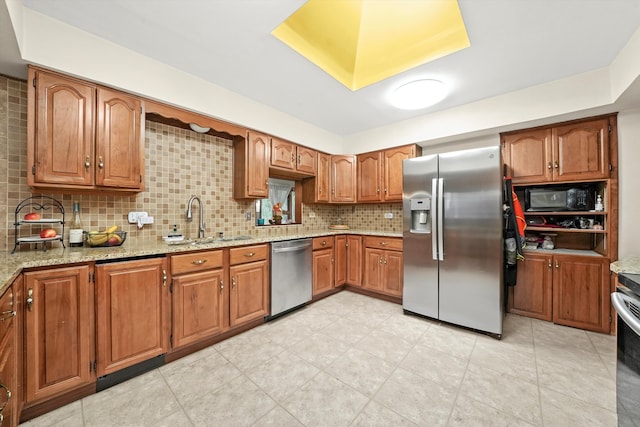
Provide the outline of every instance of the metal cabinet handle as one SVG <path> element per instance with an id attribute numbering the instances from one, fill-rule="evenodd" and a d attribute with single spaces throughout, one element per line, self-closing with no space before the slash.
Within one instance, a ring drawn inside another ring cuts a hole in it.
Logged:
<path id="1" fill-rule="evenodd" d="M 555 161 L 554 164 L 554 168 L 557 169 L 559 168 L 559 164 L 558 161 Z"/>
<path id="2" fill-rule="evenodd" d="M 384 189 L 384 193 L 387 194 L 387 191 L 388 193 L 386 186 Z"/>
<path id="3" fill-rule="evenodd" d="M 90 158 L 89 156 L 86 156 L 85 161 L 85 168 L 89 169 L 91 165 Z"/>
<path id="4" fill-rule="evenodd" d="M 30 288 L 28 290 L 28 296 L 26 300 L 27 307 L 28 311 L 32 311 L 32 306 L 34 301 L 33 294 L 33 290 L 34 289 Z"/>
<path id="5" fill-rule="evenodd" d="M 232 277 L 231 282 L 232 280 L 232 288 L 235 288 L 236 286 L 236 281 L 235 277 Z"/>
<path id="6" fill-rule="evenodd" d="M 3 418 L 2 413 L 9 403 L 11 399 L 12 395 L 11 390 L 5 385 L 1 383 L 0 384 L 0 388 L 5 390 L 7 396 L 6 400 L 2 406 L 0 406 L 0 424 L 3 420 Z"/>
<path id="7" fill-rule="evenodd" d="M 166 272 L 167 271 L 163 269 L 162 272 L 163 276 L 162 274 L 163 287 L 166 286 L 168 277 Z"/>
<path id="8" fill-rule="evenodd" d="M 192 264 L 197 265 L 201 265 L 207 262 L 207 260 L 205 259 L 200 259 L 192 261 Z"/>
<path id="9" fill-rule="evenodd" d="M 383 258 L 381 257 L 379 257 L 379 264 L 382 264 L 383 262 Z"/>
<path id="10" fill-rule="evenodd" d="M 552 263 L 550 258 L 548 261 L 548 268 L 551 269 L 552 267 Z"/>
<path id="11" fill-rule="evenodd" d="M 388 262 L 386 261 L 388 261 L 386 257 L 384 260 L 384 262 L 385 266 Z"/>
<path id="12" fill-rule="evenodd" d="M 100 169 L 103 169 L 104 167 L 103 157 L 101 156 L 99 156 L 99 161 L 98 165 Z"/>
<path id="13" fill-rule="evenodd" d="M 378 192 L 376 193 L 380 193 L 380 189 L 378 186 L 376 191 Z"/>
<path id="14" fill-rule="evenodd" d="M 250 252 L 243 255 L 246 257 L 252 257 L 256 254 L 254 252 Z"/>
<path id="15" fill-rule="evenodd" d="M 224 285 L 223 280 L 220 280 L 220 292 L 222 292 L 224 288 Z"/>
<path id="16" fill-rule="evenodd" d="M 548 170 L 551 170 L 552 168 L 552 163 L 550 162 L 548 162 L 547 167 Z"/>
<path id="17" fill-rule="evenodd" d="M 559 269 L 560 266 L 558 261 L 556 259 L 555 264 L 555 268 L 558 269 Z"/>
<path id="18" fill-rule="evenodd" d="M 5 310 L 7 311 L 0 312 L 0 321 L 5 321 L 10 319 L 16 316 L 16 311 L 12 310 Z"/>
<path id="19" fill-rule="evenodd" d="M 298 157 L 297 160 L 298 165 L 302 164 L 301 163 L 301 155 L 296 156 Z"/>
<path id="20" fill-rule="evenodd" d="M 322 246 L 324 246 L 328 243 L 327 242 L 323 240 L 321 243 Z"/>
<path id="21" fill-rule="evenodd" d="M 381 240 L 380 245 L 384 246 L 388 244 L 387 242 L 382 241 Z"/>

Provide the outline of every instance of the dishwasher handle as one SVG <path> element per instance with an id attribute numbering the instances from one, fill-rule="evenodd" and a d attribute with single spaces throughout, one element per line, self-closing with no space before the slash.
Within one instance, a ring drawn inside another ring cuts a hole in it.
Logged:
<path id="1" fill-rule="evenodd" d="M 640 308 L 640 301 L 620 292 L 615 292 L 611 294 L 611 301 L 617 313 L 620 317 L 634 332 L 640 336 L 640 319 L 634 314 L 628 304 L 636 305 L 635 306 Z"/>
<path id="2" fill-rule="evenodd" d="M 279 247 L 273 246 L 272 249 L 272 253 L 283 253 L 290 252 L 303 251 L 308 248 L 311 247 L 312 243 L 308 242 L 306 242 L 301 244 L 293 246 Z"/>

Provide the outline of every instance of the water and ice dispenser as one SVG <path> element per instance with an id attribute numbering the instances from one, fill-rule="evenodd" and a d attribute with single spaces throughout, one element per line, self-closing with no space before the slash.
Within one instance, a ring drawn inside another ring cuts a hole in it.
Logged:
<path id="1" fill-rule="evenodd" d="M 431 198 L 415 198 L 410 200 L 411 220 L 411 232 L 420 233 L 431 233 Z"/>

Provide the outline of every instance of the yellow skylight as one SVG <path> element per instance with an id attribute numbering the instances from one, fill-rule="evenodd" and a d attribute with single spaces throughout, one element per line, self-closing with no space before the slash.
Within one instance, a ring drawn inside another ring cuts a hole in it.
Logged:
<path id="1" fill-rule="evenodd" d="M 325 71 L 351 90 L 356 90 L 417 66 L 465 48 L 470 45 L 457 0 L 309 0 L 274 30 L 272 34 Z"/>

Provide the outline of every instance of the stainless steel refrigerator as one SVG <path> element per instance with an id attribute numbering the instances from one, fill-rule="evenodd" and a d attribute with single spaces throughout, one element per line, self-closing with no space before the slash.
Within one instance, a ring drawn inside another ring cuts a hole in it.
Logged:
<path id="1" fill-rule="evenodd" d="M 403 307 L 406 311 L 501 336 L 503 313 L 503 264 L 502 167 L 500 147 L 496 146 L 424 156 L 403 161 L 403 247 L 404 269 Z"/>

